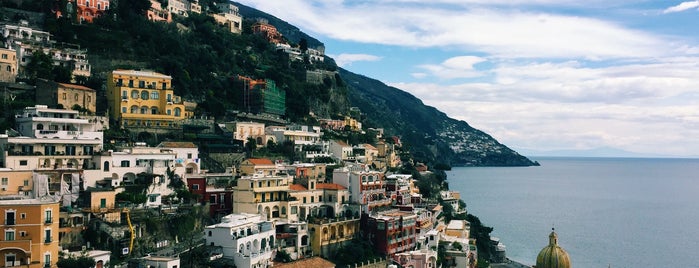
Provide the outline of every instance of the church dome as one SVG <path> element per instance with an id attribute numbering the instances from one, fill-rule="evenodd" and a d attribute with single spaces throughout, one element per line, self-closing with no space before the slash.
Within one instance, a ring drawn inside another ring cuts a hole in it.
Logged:
<path id="1" fill-rule="evenodd" d="M 540 252 L 537 257 L 536 264 L 535 268 L 570 268 L 571 266 L 570 259 L 568 253 L 562 248 L 558 245 L 558 241 L 557 235 L 553 229 L 549 237 L 549 245 L 543 248 Z"/>

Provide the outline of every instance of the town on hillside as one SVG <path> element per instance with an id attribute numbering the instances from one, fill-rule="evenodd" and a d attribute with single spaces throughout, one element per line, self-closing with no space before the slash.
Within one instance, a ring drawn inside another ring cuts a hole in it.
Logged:
<path id="1" fill-rule="evenodd" d="M 468 213 L 459 193 L 447 190 L 444 173 L 413 160 L 397 136 L 384 136 L 383 129 L 362 127 L 363 112 L 354 106 L 339 118 L 317 118 L 317 125 L 294 123 L 286 121 L 287 101 L 284 89 L 271 80 L 240 75 L 232 78 L 242 85 L 242 111 L 219 119 L 196 113 L 199 102 L 176 95 L 172 81 L 183 78 L 144 69 L 112 68 L 100 88 L 87 87 L 84 82 L 93 74 L 88 52 L 80 46 L 52 41 L 52 34 L 33 21 L 31 12 L 20 9 L 28 1 L 12 1 L 14 8 L 2 7 L 5 16 L 0 25 L 0 86 L 3 96 L 2 123 L 5 130 L 0 136 L 0 225 L 5 234 L 0 237 L 0 258 L 5 267 L 285 267 L 475 267 L 490 260 L 504 259 L 504 249 L 491 241 L 477 241 L 490 232 Z M 220 4 L 215 11 L 205 9 L 195 0 L 150 1 L 145 17 L 159 23 L 172 23 L 174 17 L 195 13 L 211 15 L 221 28 L 241 35 L 244 20 L 233 3 Z M 324 50 L 288 44 L 274 26 L 258 19 L 249 30 L 261 36 L 294 61 L 324 61 Z M 113 0 L 55 1 L 50 14 L 57 17 L 73 17 L 75 23 L 89 23 L 117 5 Z M 322 84 L 326 76 L 335 77 L 332 71 L 310 70 L 306 80 Z M 487 248 L 487 258 L 479 257 L 480 243 L 493 246 Z"/>

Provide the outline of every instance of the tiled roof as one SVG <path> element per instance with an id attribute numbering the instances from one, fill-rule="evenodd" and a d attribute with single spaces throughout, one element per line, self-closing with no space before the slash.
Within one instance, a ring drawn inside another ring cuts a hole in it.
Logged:
<path id="1" fill-rule="evenodd" d="M 363 145 L 365 149 L 372 150 L 376 150 L 378 149 L 370 144 L 365 144 Z"/>
<path id="2" fill-rule="evenodd" d="M 303 186 L 304 185 L 298 184 L 291 184 L 289 188 L 290 190 L 295 191 L 305 191 L 308 189 Z"/>
<path id="3" fill-rule="evenodd" d="M 316 187 L 318 189 L 338 190 L 346 190 L 347 188 L 341 185 L 334 183 L 318 183 Z"/>
<path id="4" fill-rule="evenodd" d="M 275 263 L 274 266 L 276 268 L 307 268 L 311 267 L 316 268 L 333 268 L 337 266 L 333 263 L 320 257 L 312 257 L 292 262 L 286 263 Z"/>
<path id="5" fill-rule="evenodd" d="M 251 158 L 247 159 L 251 164 L 258 165 L 274 165 L 274 164 L 271 160 L 264 158 Z"/>
<path id="6" fill-rule="evenodd" d="M 335 144 L 336 143 L 341 146 L 345 147 L 349 146 L 348 144 L 343 141 L 339 140 L 335 140 Z"/>
<path id="7" fill-rule="evenodd" d="M 61 86 L 67 88 L 78 89 L 88 91 L 94 91 L 94 89 L 80 85 L 73 84 L 61 83 L 57 83 Z"/>
<path id="8" fill-rule="evenodd" d="M 171 148 L 199 148 L 194 143 L 190 142 L 161 142 L 158 146 L 158 147 Z"/>

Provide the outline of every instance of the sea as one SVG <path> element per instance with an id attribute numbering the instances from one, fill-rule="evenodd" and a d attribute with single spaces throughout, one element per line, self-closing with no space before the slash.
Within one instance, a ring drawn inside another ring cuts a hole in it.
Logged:
<path id="1" fill-rule="evenodd" d="M 447 172 L 450 190 L 459 191 L 469 213 L 477 215 L 483 224 L 495 228 L 491 235 L 497 237 L 505 245 L 508 258 L 529 265 L 534 265 L 539 251 L 548 244 L 548 237 L 553 227 L 558 235 L 559 245 L 567 251 L 574 267 L 699 267 L 699 159 L 631 158 L 592 158 L 532 157 L 542 165 L 535 167 L 456 167 Z"/>

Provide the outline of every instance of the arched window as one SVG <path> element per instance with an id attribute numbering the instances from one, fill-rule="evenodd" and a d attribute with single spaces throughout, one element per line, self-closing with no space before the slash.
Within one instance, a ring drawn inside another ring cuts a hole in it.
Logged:
<path id="1" fill-rule="evenodd" d="M 103 165 L 104 172 L 105 171 L 109 171 L 109 165 L 110 167 L 109 162 L 110 161 L 105 161 Z"/>
<path id="2" fill-rule="evenodd" d="M 174 109 L 174 115 L 177 117 L 181 116 L 181 109 L 178 107 Z"/>
<path id="3" fill-rule="evenodd" d="M 151 99 L 156 100 L 160 99 L 159 98 L 159 93 L 158 91 L 155 91 L 151 92 Z"/>
<path id="4" fill-rule="evenodd" d="M 141 99 L 146 100 L 150 99 L 149 98 L 149 92 L 145 90 L 144 89 L 141 93 Z"/>
<path id="5" fill-rule="evenodd" d="M 147 106 L 142 106 L 141 108 L 141 112 L 139 113 L 143 114 L 147 114 L 149 109 Z"/>
<path id="6" fill-rule="evenodd" d="M 44 128 L 43 124 L 38 124 L 37 126 L 37 130 L 43 130 Z"/>
<path id="7" fill-rule="evenodd" d="M 131 93 L 131 98 L 136 99 L 140 98 L 139 97 L 139 92 L 136 90 L 132 90 Z"/>
<path id="8" fill-rule="evenodd" d="M 132 106 L 131 107 L 130 112 L 133 114 L 139 113 L 138 112 L 139 109 L 138 106 L 134 105 Z"/>
<path id="9" fill-rule="evenodd" d="M 152 107 L 151 108 L 151 114 L 158 114 L 158 107 L 154 106 Z"/>

